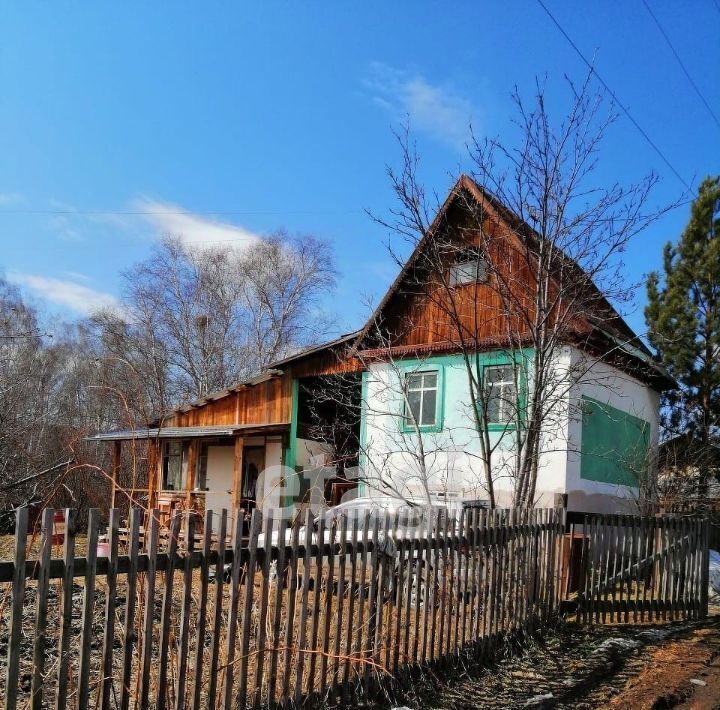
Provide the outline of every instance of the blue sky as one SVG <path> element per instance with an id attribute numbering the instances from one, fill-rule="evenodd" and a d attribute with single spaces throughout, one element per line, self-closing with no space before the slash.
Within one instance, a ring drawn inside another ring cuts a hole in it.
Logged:
<path id="1" fill-rule="evenodd" d="M 121 270 L 148 255 L 159 234 L 180 232 L 188 239 L 241 244 L 246 238 L 278 228 L 318 235 L 334 243 L 340 275 L 337 294 L 326 306 L 338 314 L 341 330 L 359 326 L 366 314 L 365 297 L 379 297 L 395 274 L 385 247 L 387 235 L 365 216 L 366 207 L 382 214 L 393 202 L 384 169 L 399 158 L 390 128 L 409 113 L 422 157 L 422 175 L 430 187 L 444 194 L 454 173 L 466 163 L 463 148 L 469 117 L 479 135 L 508 135 L 512 113 L 510 93 L 515 83 L 530 97 L 536 74 L 546 75 L 550 87 L 561 87 L 563 74 L 581 79 L 584 66 L 537 2 L 325 3 L 2 3 L 0 13 L 0 268 L 32 298 L 44 299 L 59 316 L 71 318 L 118 297 Z M 692 88 L 641 0 L 620 3 L 547 1 L 548 7 L 674 166 L 694 188 L 706 174 L 720 173 L 720 130 Z M 714 0 L 698 0 L 692 3 L 650 2 L 697 86 L 720 115 L 720 5 Z M 658 204 L 678 198 L 684 187 L 624 117 L 613 128 L 605 145 L 599 181 L 634 181 L 653 168 L 664 178 L 655 198 Z M 678 236 L 689 215 L 687 206 L 674 211 L 637 240 L 627 254 L 628 279 L 635 281 L 660 264 L 662 243 Z M 632 325 L 643 330 L 640 309 L 628 315 Z"/>

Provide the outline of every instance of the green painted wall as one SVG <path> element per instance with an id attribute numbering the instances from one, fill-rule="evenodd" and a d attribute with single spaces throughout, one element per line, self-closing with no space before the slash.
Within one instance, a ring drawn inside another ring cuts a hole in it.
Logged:
<path id="1" fill-rule="evenodd" d="M 591 398 L 582 396 L 582 426 L 580 475 L 582 479 L 621 485 L 637 486 L 639 473 L 645 465 L 650 439 L 651 426 L 649 422 Z"/>

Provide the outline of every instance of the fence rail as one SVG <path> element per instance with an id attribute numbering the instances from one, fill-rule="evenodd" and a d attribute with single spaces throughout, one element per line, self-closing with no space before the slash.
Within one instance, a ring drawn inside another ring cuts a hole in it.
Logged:
<path id="1" fill-rule="evenodd" d="M 326 529 L 322 517 L 316 530 L 309 512 L 292 522 L 253 512 L 249 538 L 243 538 L 240 517 L 230 531 L 226 510 L 214 517 L 209 510 L 202 521 L 183 513 L 172 517 L 167 535 L 161 536 L 157 511 L 150 516 L 141 539 L 144 512 L 134 508 L 122 536 L 119 510 L 110 511 L 107 556 L 97 557 L 100 513 L 91 510 L 86 542 L 75 535 L 71 510 L 66 512 L 67 532 L 61 553 L 51 546 L 53 511 L 45 511 L 33 561 L 27 560 L 27 510 L 17 511 L 15 560 L 0 563 L 0 637 L 7 637 L 4 706 L 114 707 L 254 707 L 326 699 L 352 706 L 377 691 L 378 685 L 415 667 L 472 654 L 491 653 L 508 633 L 526 630 L 545 622 L 558 609 L 561 598 L 561 571 L 563 510 L 504 511 L 466 510 L 458 521 L 438 511 L 412 531 L 396 516 L 340 520 Z M 86 548 L 84 557 L 74 554 L 82 542 Z"/>

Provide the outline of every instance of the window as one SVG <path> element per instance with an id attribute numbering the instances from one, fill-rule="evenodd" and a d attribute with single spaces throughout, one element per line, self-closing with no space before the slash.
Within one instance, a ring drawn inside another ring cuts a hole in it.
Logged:
<path id="1" fill-rule="evenodd" d="M 506 425 L 514 422 L 518 403 L 514 369 L 513 365 L 503 365 L 501 366 L 489 366 L 484 368 L 484 375 L 487 399 L 487 420 L 489 424 L 501 424 Z"/>
<path id="2" fill-rule="evenodd" d="M 181 441 L 170 441 L 165 446 L 163 461 L 163 490 L 182 490 L 182 474 L 183 452 L 183 445 Z"/>
<path id="3" fill-rule="evenodd" d="M 487 281 L 488 275 L 488 265 L 486 259 L 476 251 L 468 251 L 460 255 L 454 264 L 450 267 L 449 280 L 450 286 L 457 286 L 476 282 L 481 283 Z"/>
<path id="4" fill-rule="evenodd" d="M 432 427 L 437 425 L 438 379 L 438 372 L 413 372 L 407 374 L 405 383 L 406 391 L 406 400 L 404 417 L 407 425 L 411 426 Z"/>

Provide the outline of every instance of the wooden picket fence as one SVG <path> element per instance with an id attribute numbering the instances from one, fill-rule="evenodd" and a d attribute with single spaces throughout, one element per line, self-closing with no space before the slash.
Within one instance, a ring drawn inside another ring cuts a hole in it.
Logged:
<path id="1" fill-rule="evenodd" d="M 133 509 L 128 524 L 121 524 L 119 510 L 109 513 L 107 556 L 97 557 L 100 511 L 90 511 L 87 540 L 75 536 L 72 510 L 66 511 L 68 533 L 60 550 L 52 545 L 53 510 L 45 510 L 31 560 L 27 559 L 27 510 L 18 510 L 14 561 L 0 562 L 0 638 L 7 638 L 6 667 L 0 692 L 6 708 L 31 707 L 173 708 L 286 706 L 325 700 L 352 706 L 376 693 L 384 683 L 400 682 L 415 668 L 491 653 L 509 636 L 542 626 L 558 609 L 561 601 L 560 568 L 564 527 L 563 510 L 464 510 L 459 518 L 437 509 L 412 532 L 397 515 L 340 520 L 326 529 L 322 517 L 315 528 L 309 512 L 292 522 L 253 512 L 249 535 L 243 539 L 240 517 L 229 531 L 227 511 L 198 518 L 178 513 L 163 531 L 156 514 Z"/>
<path id="2" fill-rule="evenodd" d="M 568 524 L 573 545 L 574 567 L 577 573 L 571 600 L 574 604 L 578 621 L 582 623 L 636 623 L 698 618 L 707 615 L 709 580 L 709 541 L 710 531 L 708 519 L 695 516 L 638 516 L 570 514 Z"/>

